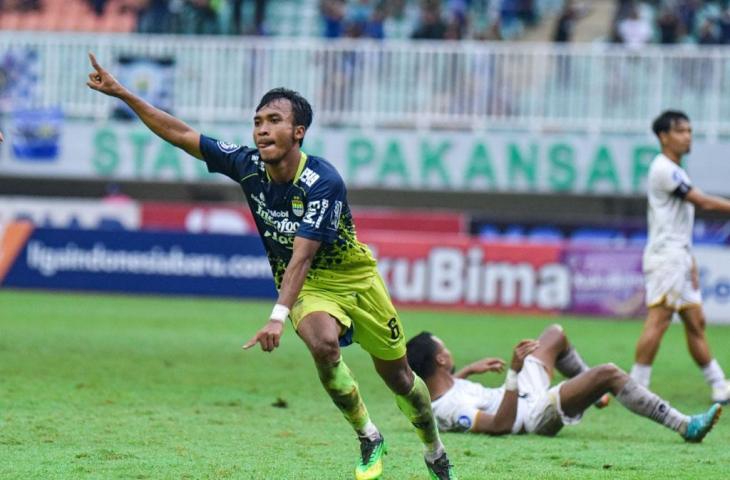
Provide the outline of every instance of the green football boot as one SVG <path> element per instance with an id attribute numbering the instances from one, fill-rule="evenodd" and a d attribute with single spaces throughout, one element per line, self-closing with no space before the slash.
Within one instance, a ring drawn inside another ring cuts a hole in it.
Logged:
<path id="1" fill-rule="evenodd" d="M 713 427 L 718 420 L 722 412 L 722 408 L 720 404 L 717 403 L 712 405 L 708 411 L 704 413 L 691 416 L 686 431 L 682 436 L 688 442 L 697 443 L 701 442 L 706 435 Z"/>
<path id="2" fill-rule="evenodd" d="M 458 480 L 453 470 L 453 466 L 451 465 L 445 452 L 433 462 L 425 460 L 431 480 Z"/>
<path id="3" fill-rule="evenodd" d="M 382 436 L 378 436 L 380 437 L 374 441 L 367 438 L 360 438 L 361 455 L 361 459 L 355 470 L 355 480 L 375 480 L 381 477 L 383 469 L 383 457 L 387 452 L 387 448 Z"/>

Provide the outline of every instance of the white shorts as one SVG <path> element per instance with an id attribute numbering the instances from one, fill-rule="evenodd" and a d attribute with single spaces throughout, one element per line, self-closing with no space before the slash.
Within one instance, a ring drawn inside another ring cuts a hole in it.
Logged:
<path id="1" fill-rule="evenodd" d="M 681 258 L 676 258 L 665 262 L 659 267 L 645 270 L 646 303 L 647 307 L 665 305 L 674 310 L 679 310 L 692 306 L 701 305 L 702 297 L 700 289 L 693 286 L 692 275 L 693 262 L 691 257 L 688 255 Z"/>
<path id="2" fill-rule="evenodd" d="M 564 425 L 570 425 L 578 423 L 581 419 L 582 415 L 571 417 L 566 416 L 561 408 L 560 395 L 560 389 L 562 382 L 550 389 L 550 379 L 543 363 L 536 357 L 530 355 L 525 358 L 523 367 L 518 376 L 518 386 L 520 394 L 527 406 L 527 410 L 524 421 L 524 430 L 528 433 L 535 433 L 540 435 L 553 436 L 557 434 Z"/>

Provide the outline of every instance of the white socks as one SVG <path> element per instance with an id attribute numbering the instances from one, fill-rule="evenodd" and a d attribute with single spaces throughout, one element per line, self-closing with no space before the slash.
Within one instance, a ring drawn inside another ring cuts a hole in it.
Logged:
<path id="1" fill-rule="evenodd" d="M 376 440 L 380 435 L 379 431 L 372 421 L 368 420 L 366 424 L 362 428 L 357 430 L 357 435 L 363 438 L 367 438 L 372 441 Z"/>
<path id="2" fill-rule="evenodd" d="M 620 392 L 616 395 L 616 399 L 624 406 L 631 411 L 637 414 L 651 419 L 677 432 L 684 433 L 689 421 L 688 417 L 670 406 L 669 403 L 639 384 L 634 379 L 629 379 Z"/>
<path id="3" fill-rule="evenodd" d="M 435 443 L 431 445 L 428 445 L 424 454 L 425 459 L 430 462 L 433 462 L 442 456 L 445 451 L 443 445 L 440 440 Z"/>
<path id="4" fill-rule="evenodd" d="M 717 359 L 712 359 L 708 364 L 701 368 L 703 374 L 707 383 L 714 388 L 723 388 L 725 385 L 725 375 L 722 369 L 716 360 Z"/>
<path id="5" fill-rule="evenodd" d="M 632 368 L 630 373 L 630 377 L 640 385 L 648 389 L 650 383 L 652 367 L 651 365 L 647 365 L 635 363 Z"/>
<path id="6" fill-rule="evenodd" d="M 724 388 L 726 384 L 726 378 L 724 372 L 717 361 L 713 358 L 708 364 L 701 368 L 701 370 L 708 385 L 709 385 L 713 388 Z M 652 366 L 635 363 L 632 368 L 629 376 L 639 384 L 648 388 L 651 378 Z"/>

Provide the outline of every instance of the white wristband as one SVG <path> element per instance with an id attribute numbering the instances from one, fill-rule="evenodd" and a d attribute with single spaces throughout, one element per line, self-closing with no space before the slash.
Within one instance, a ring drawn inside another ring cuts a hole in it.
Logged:
<path id="1" fill-rule="evenodd" d="M 507 373 L 506 379 L 504 385 L 505 391 L 518 391 L 518 377 L 517 379 L 518 374 L 513 370 L 509 369 Z"/>
<path id="2" fill-rule="evenodd" d="M 284 324 L 290 312 L 290 309 L 284 305 L 280 304 L 276 304 L 274 307 L 270 316 L 270 320 L 273 320 Z"/>

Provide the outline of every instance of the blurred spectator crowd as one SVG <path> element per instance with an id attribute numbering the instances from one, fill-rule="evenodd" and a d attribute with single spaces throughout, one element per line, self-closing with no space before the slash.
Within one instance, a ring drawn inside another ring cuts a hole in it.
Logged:
<path id="1" fill-rule="evenodd" d="M 546 12 L 560 5 L 560 0 L 389 0 L 320 0 L 320 10 L 324 23 L 324 36 L 328 38 L 391 38 L 427 40 L 494 39 L 511 39 L 520 36 L 526 29 L 537 25 Z"/>
<path id="2" fill-rule="evenodd" d="M 702 45 L 711 45 L 730 44 L 730 0 L 656 0 L 641 2 L 634 0 L 617 0 L 617 7 L 612 26 L 612 40 L 624 44 L 629 48 L 637 49 L 648 43 L 670 44 L 691 43 Z"/>
<path id="3" fill-rule="evenodd" d="M 135 31 L 139 33 L 200 34 L 263 34 L 267 4 L 279 3 L 266 0 L 0 0 L 0 28 L 5 29 L 67 31 Z"/>
<path id="4" fill-rule="evenodd" d="M 267 0 L 0 0 L 0 29 L 134 31 L 142 33 L 261 35 L 271 35 L 292 33 L 330 38 L 415 39 L 436 40 L 481 39 L 510 39 L 518 37 L 527 29 L 538 24 L 545 14 L 560 8 L 563 0 Z M 281 22 L 304 23 L 306 27 L 282 28 Z M 28 21 L 29 16 L 39 20 Z M 2 19 L 9 15 L 16 17 Z"/>

